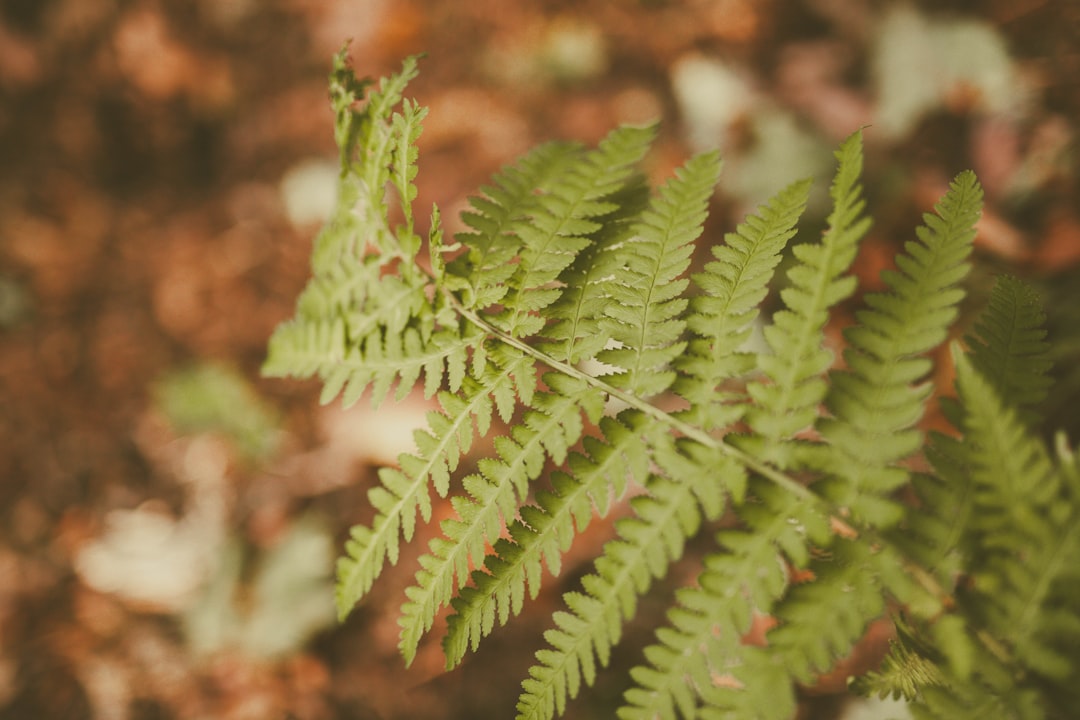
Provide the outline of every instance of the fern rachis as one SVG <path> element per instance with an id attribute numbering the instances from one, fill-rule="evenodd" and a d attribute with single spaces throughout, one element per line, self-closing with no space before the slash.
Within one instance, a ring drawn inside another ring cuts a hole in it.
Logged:
<path id="1" fill-rule="evenodd" d="M 401 610 L 401 651 L 409 662 L 440 611 L 451 607 L 443 648 L 450 668 L 537 595 L 546 571 L 557 576 L 572 539 L 636 484 L 639 490 L 577 591 L 567 593 L 517 704 L 521 718 L 551 718 L 596 677 L 648 589 L 703 529 L 716 536 L 695 583 L 676 592 L 668 627 L 660 628 L 617 715 L 625 718 L 785 718 L 794 711 L 795 686 L 828 669 L 888 607 L 903 607 L 907 618 L 887 665 L 859 681 L 864 692 L 903 692 L 918 717 L 1059 716 L 1079 698 L 1065 679 L 1077 671 L 1080 622 L 1076 598 L 1080 472 L 1067 444 L 1051 451 L 1032 431 L 1048 368 L 1036 299 L 1018 280 L 1001 281 L 965 350 L 956 349 L 959 397 L 945 408 L 956 435 L 923 437 L 919 424 L 929 397 L 930 354 L 947 340 L 957 315 L 982 196 L 973 173 L 961 173 L 885 276 L 885 291 L 866 296 L 847 333 L 841 370 L 823 340 L 832 307 L 849 300 L 858 282 L 848 271 L 870 222 L 861 188 L 862 135 L 854 133 L 839 147 L 827 229 L 819 240 L 794 245 L 780 310 L 764 322 L 765 351 L 742 349 L 806 204 L 810 181 L 797 181 L 781 191 L 718 243 L 703 268 L 690 267 L 721 165 L 715 152 L 693 157 L 653 194 L 636 168 L 656 135 L 655 127 L 616 129 L 593 150 L 569 142 L 543 145 L 498 173 L 462 217 L 467 229 L 445 244 L 436 208 L 425 240 L 415 221 L 417 142 L 427 110 L 402 96 L 417 62 L 374 86 L 354 78 L 341 53 L 330 83 L 342 166 L 340 205 L 313 248 L 311 280 L 290 320 L 272 337 L 265 373 L 321 378 L 324 400 L 401 397 L 419 381 L 437 405 L 397 467 L 383 469 L 368 496 L 376 512 L 370 525 L 355 527 L 339 565 L 338 610 L 343 617 L 366 593 L 432 511 L 431 490 L 456 510 L 422 558 Z M 451 482 L 476 440 L 492 433 L 496 413 L 507 428 L 459 485 Z M 776 618 L 763 648 L 741 642 L 755 613 Z M 932 463 L 921 475 L 907 469 L 921 454 Z M 714 521 L 726 511 L 734 524 L 717 531 Z M 606 406 L 613 398 L 625 408 L 615 416 Z"/>

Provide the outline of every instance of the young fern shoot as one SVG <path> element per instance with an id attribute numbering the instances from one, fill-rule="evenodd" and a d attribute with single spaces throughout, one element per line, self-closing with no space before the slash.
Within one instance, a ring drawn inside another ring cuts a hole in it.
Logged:
<path id="1" fill-rule="evenodd" d="M 1053 451 L 1034 432 L 1049 367 L 1037 299 L 1018 279 L 1001 279 L 964 349 L 954 345 L 958 398 L 944 406 L 956 433 L 925 436 L 920 425 L 932 393 L 931 370 L 958 317 L 983 194 L 973 173 L 961 172 L 883 277 L 885 290 L 863 296 L 838 361 L 824 335 L 832 310 L 858 289 L 850 268 L 871 222 L 862 196 L 862 133 L 851 134 L 838 149 L 827 228 L 821 237 L 790 248 L 812 181 L 795 180 L 726 235 L 697 273 L 690 267 L 722 165 L 716 152 L 693 156 L 654 192 L 638 168 L 656 135 L 656 127 L 617 127 L 594 149 L 563 142 L 544 144 L 497 173 L 461 217 L 468 229 L 446 243 L 435 207 L 424 239 L 415 212 L 418 139 L 427 110 L 403 95 L 417 59 L 375 85 L 355 78 L 342 51 L 335 58 L 330 87 L 342 164 L 337 209 L 314 243 L 311 279 L 292 318 L 271 337 L 265 375 L 320 378 L 323 402 L 400 399 L 419 385 L 433 406 L 412 450 L 381 471 L 368 496 L 375 518 L 353 528 L 338 567 L 337 604 L 341 618 L 362 601 L 420 523 L 433 521 L 432 491 L 452 504 L 401 602 L 400 651 L 411 663 L 440 613 L 449 613 L 442 645 L 449 670 L 526 606 L 550 575 L 558 577 L 573 539 L 622 500 L 627 511 L 576 590 L 565 593 L 517 702 L 518 719 L 557 717 L 607 663 L 645 593 L 685 554 L 686 542 L 704 532 L 713 539 L 694 582 L 677 591 L 666 622 L 647 649 L 616 714 L 622 719 L 792 718 L 798 691 L 849 653 L 870 622 L 896 611 L 898 635 L 886 663 L 853 683 L 860 692 L 903 695 L 919 718 L 1065 718 L 1076 703 L 1080 614 L 1077 598 L 1080 476 L 1074 453 L 1062 438 Z M 760 311 L 785 251 L 791 254 L 779 310 L 765 318 Z M 755 615 L 774 619 L 763 646 L 745 642 Z M 755 322 L 763 327 L 765 349 L 746 349 Z M 492 435 L 489 453 L 473 452 L 475 440 Z M 459 472 L 466 456 L 475 472 Z"/>

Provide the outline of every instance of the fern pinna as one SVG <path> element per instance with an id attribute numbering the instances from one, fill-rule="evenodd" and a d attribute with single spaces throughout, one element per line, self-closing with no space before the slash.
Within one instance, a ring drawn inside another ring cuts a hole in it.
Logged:
<path id="1" fill-rule="evenodd" d="M 882 667 L 854 681 L 860 692 L 904 695 L 917 718 L 1065 717 L 1077 698 L 1078 582 L 1080 468 L 1065 440 L 1048 449 L 1036 432 L 1048 364 L 1037 299 L 1018 279 L 1002 278 L 964 344 L 954 344 L 957 398 L 942 403 L 955 431 L 924 436 L 919 425 L 932 394 L 931 369 L 957 318 L 982 196 L 973 173 L 961 173 L 883 278 L 885 289 L 861 298 L 838 361 L 824 335 L 831 310 L 857 290 L 850 268 L 870 224 L 861 190 L 862 136 L 856 132 L 839 147 L 827 227 L 820 239 L 792 246 L 779 309 L 766 319 L 758 314 L 807 202 L 810 181 L 794 181 L 711 248 L 711 259 L 694 272 L 691 260 L 722 165 L 715 152 L 694 156 L 655 192 L 637 168 L 655 136 L 653 127 L 618 127 L 594 149 L 563 142 L 542 145 L 496 175 L 461 217 L 467 229 L 447 242 L 435 207 L 423 240 L 414 223 L 416 144 L 426 110 L 403 96 L 417 60 L 374 85 L 356 79 L 341 52 L 330 79 L 342 168 L 337 209 L 314 244 L 311 281 L 270 342 L 266 375 L 321 378 L 324 401 L 402 398 L 419 382 L 434 405 L 414 444 L 368 493 L 375 519 L 353 529 L 338 568 L 337 604 L 342 618 L 367 594 L 385 566 L 432 514 L 431 491 L 450 500 L 456 516 L 442 521 L 403 600 L 399 649 L 409 663 L 440 612 L 449 612 L 443 646 L 449 669 L 536 596 L 548 573 L 557 576 L 574 537 L 620 502 L 627 510 L 576 591 L 567 593 L 522 688 L 517 717 L 551 719 L 607 664 L 642 595 L 682 556 L 688 539 L 704 532 L 714 537 L 694 582 L 678 591 L 617 712 L 619 718 L 787 718 L 795 714 L 798 686 L 809 684 L 849 652 L 872 620 L 892 612 L 900 630 Z M 452 484 L 476 438 L 491 435 L 490 452 Z M 763 645 L 746 642 L 755 615 L 776 620 Z M 747 343 L 755 325 L 763 327 L 764 348 Z"/>

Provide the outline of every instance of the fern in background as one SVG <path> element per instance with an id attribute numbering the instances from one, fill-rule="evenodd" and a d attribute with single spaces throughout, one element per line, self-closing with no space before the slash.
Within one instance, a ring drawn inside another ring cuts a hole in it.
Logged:
<path id="1" fill-rule="evenodd" d="M 918 717 L 1067 717 L 1079 694 L 1070 681 L 1080 665 L 1078 466 L 1064 438 L 1050 449 L 1035 433 L 1049 365 L 1038 301 L 1021 281 L 1003 277 L 965 344 L 953 346 L 958 397 L 942 404 L 955 432 L 924 437 L 919 425 L 933 393 L 930 371 L 959 314 L 982 197 L 973 173 L 961 173 L 883 277 L 885 290 L 863 296 L 838 358 L 824 334 L 832 309 L 853 296 L 858 281 L 848 271 L 870 226 L 861 189 L 862 137 L 856 132 L 839 147 L 827 228 L 819 240 L 794 245 L 779 310 L 766 319 L 758 311 L 806 204 L 810 181 L 791 183 L 724 238 L 698 273 L 690 265 L 722 164 L 715 152 L 694 156 L 653 192 L 637 168 L 656 135 L 654 127 L 620 127 L 591 150 L 574 143 L 544 144 L 496 174 L 461 217 L 468 229 L 447 242 L 433 207 L 426 239 L 417 234 L 414 210 L 417 142 L 426 110 L 403 96 L 417 59 L 375 85 L 356 79 L 341 52 L 336 58 L 330 87 L 342 168 L 338 209 L 314 243 L 311 279 L 290 319 L 271 337 L 266 375 L 320 378 L 323 401 L 401 398 L 420 382 L 434 405 L 414 444 L 368 493 L 375 519 L 353 529 L 338 568 L 337 605 L 342 618 L 366 596 L 384 567 L 432 514 L 431 492 L 449 498 L 456 516 L 442 521 L 402 602 L 400 650 L 409 663 L 440 613 L 448 613 L 443 649 L 450 669 L 538 594 L 547 573 L 558 576 L 573 538 L 620 502 L 626 510 L 578 589 L 565 593 L 517 701 L 518 718 L 552 718 L 598 675 L 650 587 L 703 531 L 714 539 L 694 582 L 678 591 L 624 698 L 619 718 L 789 718 L 796 712 L 796 692 L 848 654 L 872 620 L 894 613 L 898 634 L 882 667 L 852 681 L 859 692 L 905 696 Z M 461 478 L 459 466 L 477 438 L 492 435 L 492 451 Z M 762 645 L 746 641 L 756 616 L 774 619 Z M 747 344 L 755 323 L 763 325 L 764 350 Z"/>

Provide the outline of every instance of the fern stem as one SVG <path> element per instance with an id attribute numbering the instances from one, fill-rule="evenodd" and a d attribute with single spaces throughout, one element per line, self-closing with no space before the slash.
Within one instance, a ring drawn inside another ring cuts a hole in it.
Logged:
<path id="1" fill-rule="evenodd" d="M 817 504 L 831 511 L 823 499 L 795 480 L 772 466 L 704 431 L 677 418 L 631 393 L 623 391 L 567 363 L 557 360 L 523 341 L 493 326 L 477 314 L 463 306 L 453 293 L 443 290 L 449 303 L 464 317 L 480 329 L 559 372 L 583 381 L 675 430 L 707 447 L 717 449 L 731 457 L 748 469 L 766 478 L 785 490 L 809 503 Z"/>

